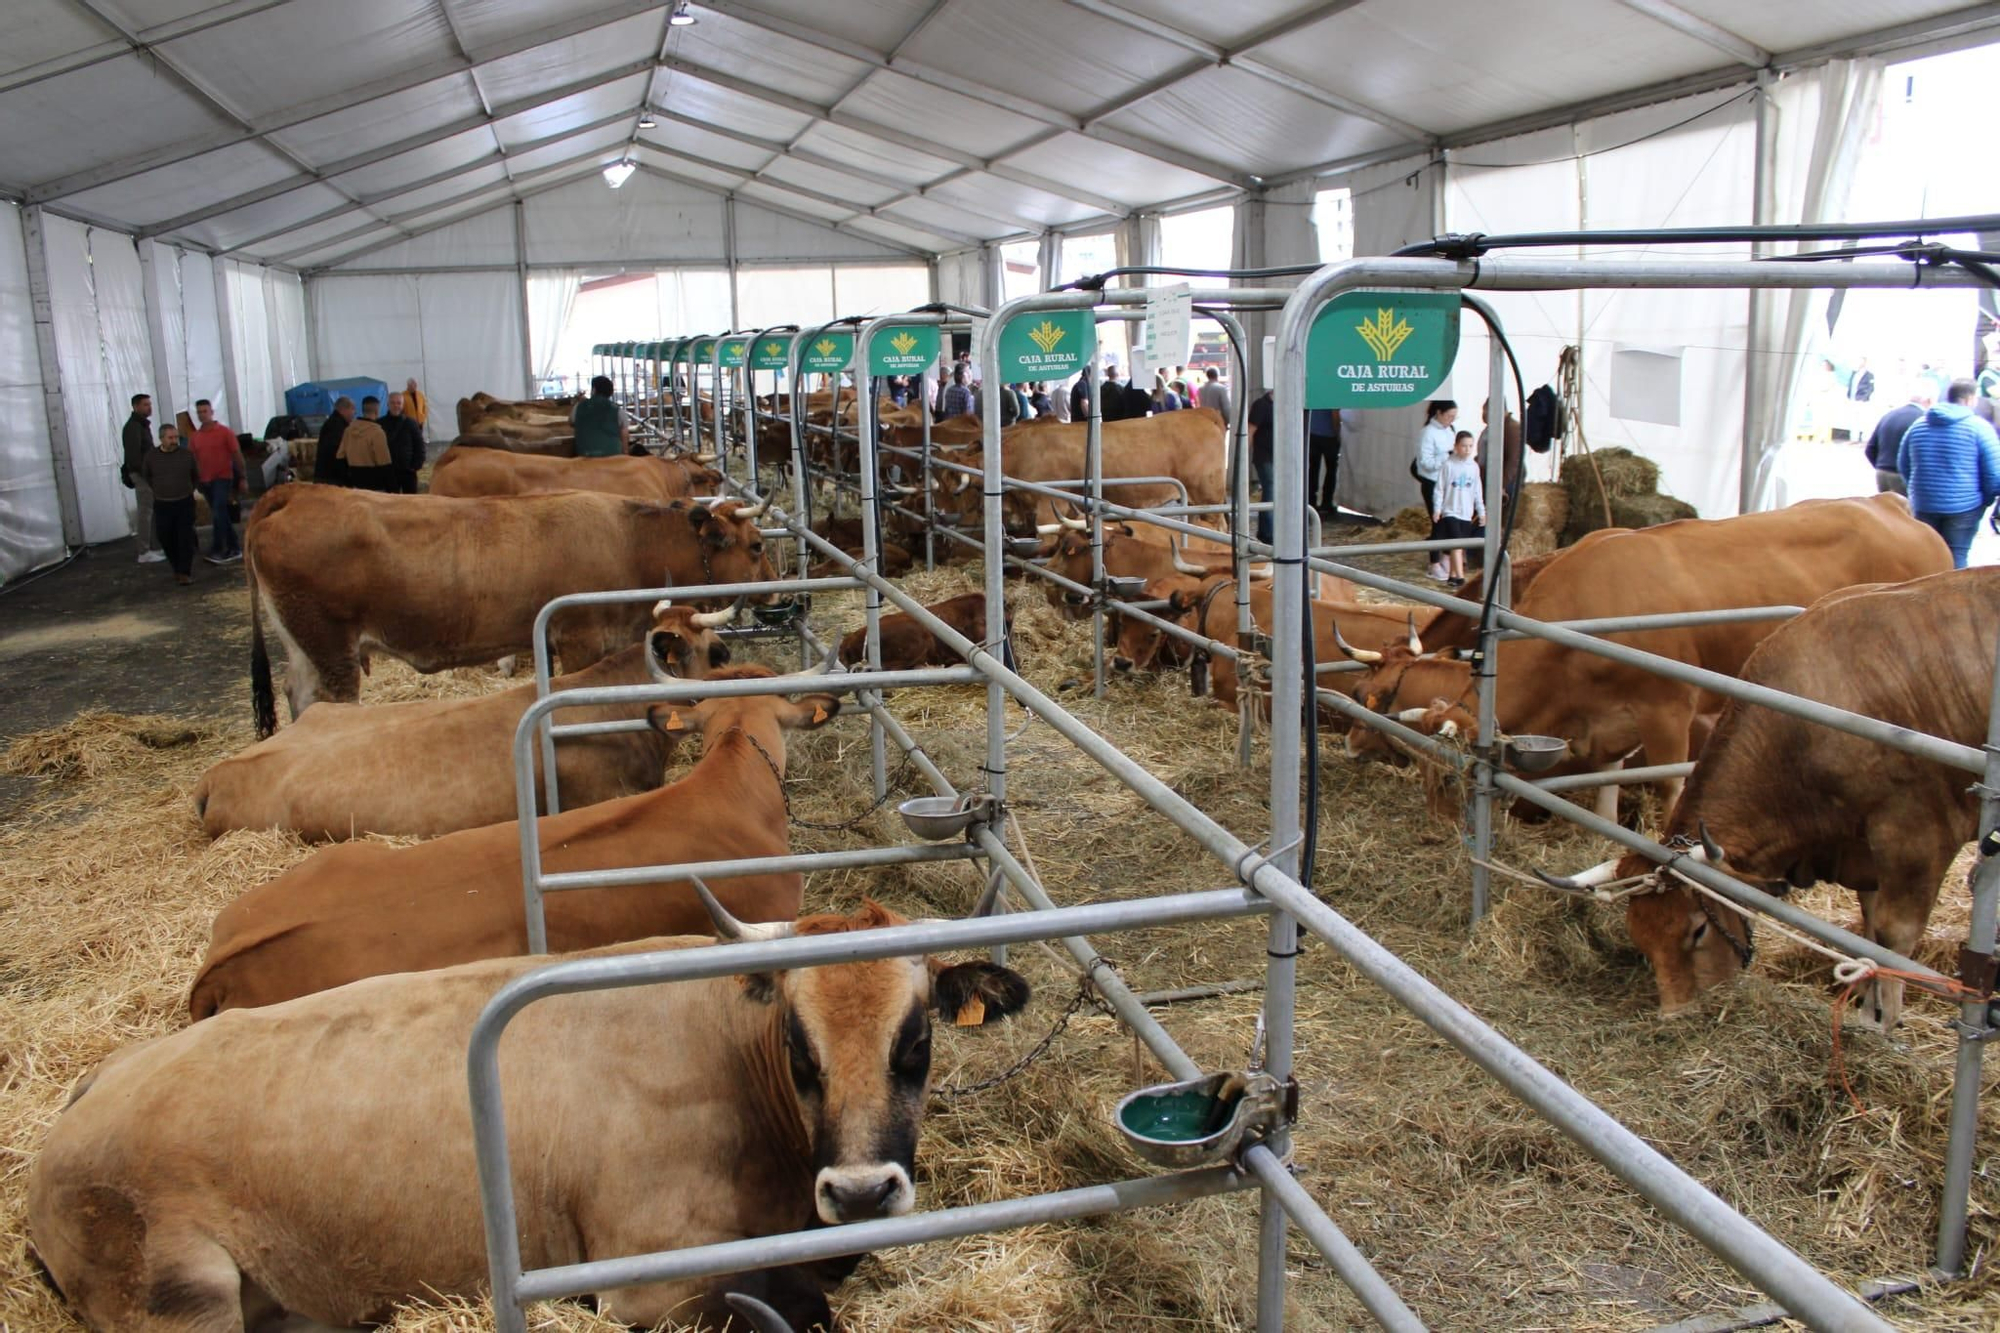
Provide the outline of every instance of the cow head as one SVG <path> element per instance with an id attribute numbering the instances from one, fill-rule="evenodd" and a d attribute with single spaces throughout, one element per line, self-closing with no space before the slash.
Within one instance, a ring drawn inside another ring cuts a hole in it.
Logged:
<path id="1" fill-rule="evenodd" d="M 1427 719 L 1439 727 L 1463 710 L 1463 702 L 1470 698 L 1473 681 L 1470 664 L 1449 653 L 1424 651 L 1412 612 L 1405 639 L 1376 650 L 1352 646 L 1336 633 L 1336 644 L 1347 658 L 1367 664 L 1370 669 L 1355 680 L 1352 695 L 1372 711 L 1389 714 L 1420 729 Z M 1406 757 L 1376 729 L 1356 720 L 1348 731 L 1344 747 L 1349 758 L 1406 762 Z"/>
<path id="2" fill-rule="evenodd" d="M 663 599 L 654 606 L 655 623 L 646 636 L 648 668 L 656 678 L 703 678 L 712 670 L 726 665 L 730 659 L 729 647 L 715 633 L 716 628 L 727 623 L 734 615 L 733 608 L 704 613 Z"/>
<path id="3" fill-rule="evenodd" d="M 1187 661 L 1190 652 L 1185 641 L 1137 617 L 1120 616 L 1114 667 L 1120 672 L 1166 670 Z M 1167 606 L 1152 610 L 1155 616 L 1192 627 L 1204 596 L 1203 580 L 1189 574 L 1149 580 L 1145 585 L 1143 601 L 1166 600 Z"/>
<path id="4" fill-rule="evenodd" d="M 706 698 L 653 705 L 648 711 L 648 721 L 657 730 L 673 738 L 699 732 L 705 755 L 727 736 L 739 732 L 756 741 L 782 773 L 786 760 L 784 732 L 817 729 L 841 712 L 841 697 L 826 693 L 808 693 L 789 697 L 779 694 Z M 704 677 L 712 681 L 766 678 L 797 682 L 802 689 L 817 679 L 817 673 L 780 677 L 767 666 L 749 665 L 723 668 Z"/>
<path id="5" fill-rule="evenodd" d="M 759 526 L 767 504 L 748 505 L 734 499 L 711 504 L 686 504 L 684 510 L 699 549 L 699 563 L 691 570 L 669 570 L 673 583 L 731 583 L 775 580 L 777 575 L 766 554 L 766 542 Z M 756 597 L 761 603 L 775 600 L 774 595 L 766 593 Z"/>
<path id="6" fill-rule="evenodd" d="M 1729 981 L 1745 969 L 1753 956 L 1752 924 L 1744 915 L 1689 887 L 1670 870 L 1637 853 L 1625 853 L 1569 878 L 1543 876 L 1545 882 L 1564 890 L 1586 892 L 1613 881 L 1647 876 L 1640 888 L 1625 898 L 1627 928 L 1635 945 L 1645 955 L 1655 977 L 1661 1017 L 1675 1017 L 1689 1013 L 1703 992 Z M 1669 837 L 1668 845 L 1682 850 L 1687 860 L 1723 867 L 1726 853 L 1697 821 L 1698 837 L 1691 839 L 1684 833 Z"/>
<path id="7" fill-rule="evenodd" d="M 958 1026 L 983 1026 L 1017 1013 L 1030 999 L 1030 986 L 1018 973 L 984 960 L 949 965 L 920 956 L 830 965 L 749 978 L 745 990 L 754 1000 L 772 1005 L 787 1086 L 772 1092 L 793 1102 L 809 1143 L 815 1175 L 814 1206 L 820 1221 L 833 1225 L 906 1213 L 914 1204 L 914 1158 L 930 1085 L 932 1014 L 940 1015 Z M 799 921 L 749 925 L 736 921 L 697 879 L 694 883 L 724 940 L 837 934 L 907 924 L 907 919 L 868 900 L 851 916 L 817 915 Z"/>

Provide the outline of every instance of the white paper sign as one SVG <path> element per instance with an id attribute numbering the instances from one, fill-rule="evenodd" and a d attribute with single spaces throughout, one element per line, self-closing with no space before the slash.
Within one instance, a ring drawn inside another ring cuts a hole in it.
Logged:
<path id="1" fill-rule="evenodd" d="M 1147 365 L 1154 367 L 1168 367 L 1187 364 L 1191 350 L 1191 286 L 1185 282 L 1168 286 L 1148 289 L 1142 338 Z"/>

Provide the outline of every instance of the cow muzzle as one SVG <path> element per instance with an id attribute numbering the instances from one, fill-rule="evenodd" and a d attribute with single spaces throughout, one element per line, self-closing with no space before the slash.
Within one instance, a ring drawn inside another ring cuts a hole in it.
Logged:
<path id="1" fill-rule="evenodd" d="M 823 1168 L 819 1173 L 815 1193 L 816 1212 L 823 1222 L 833 1225 L 900 1215 L 908 1212 L 914 1204 L 914 1188 L 907 1172 L 899 1162 Z"/>

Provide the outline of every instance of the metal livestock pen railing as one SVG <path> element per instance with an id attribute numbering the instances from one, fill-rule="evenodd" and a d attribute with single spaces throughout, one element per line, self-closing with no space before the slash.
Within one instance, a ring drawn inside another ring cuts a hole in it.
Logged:
<path id="1" fill-rule="evenodd" d="M 1003 623 L 1000 561 L 986 562 L 987 640 L 969 642 L 875 570 L 873 542 L 853 561 L 810 534 L 796 514 L 779 516 L 798 541 L 847 566 L 851 580 L 921 622 L 966 659 L 966 678 L 989 688 L 985 788 L 994 801 L 1005 801 L 1006 737 L 1000 703 L 1010 695 L 1191 836 L 1244 888 L 1058 909 L 989 821 L 972 824 L 969 845 L 1026 900 L 1026 910 L 992 918 L 666 954 L 559 962 L 518 979 L 494 998 L 474 1030 L 469 1073 L 497 1317 L 503 1330 L 523 1329 L 522 1302 L 630 1283 L 718 1273 L 1171 1201 L 1253 1184 L 1263 1192 L 1257 1325 L 1271 1331 L 1283 1325 L 1285 1226 L 1297 1222 L 1380 1322 L 1395 1328 L 1421 1325 L 1284 1168 L 1289 1129 L 1282 1124 L 1226 1167 L 785 1236 L 523 1273 L 512 1218 L 512 1189 L 497 1078 L 497 1045 L 507 1021 L 529 1002 L 566 991 L 1062 937 L 1111 1005 L 1176 1077 L 1197 1069 L 1087 942 L 1090 934 L 1262 912 L 1270 917 L 1263 1064 L 1280 1079 L 1290 1074 L 1296 931 L 1303 925 L 1794 1315 L 1819 1328 L 1888 1328 L 1872 1311 L 1707 1190 L 1314 896 L 1296 875 L 1305 672 L 1272 672 L 1272 836 L 1255 848 L 1220 826 L 1005 665 L 998 654 Z M 1303 330 L 1334 291 L 1358 286 L 1543 288 L 1600 285 L 1907 286 L 1913 279 L 1905 267 L 1861 261 L 1833 274 L 1801 264 L 1541 263 L 1494 259 L 1475 266 L 1445 261 L 1359 261 L 1322 270 L 1287 299 L 1279 341 L 1276 448 L 1279 477 L 1302 477 Z M 1306 553 L 1303 514 L 1280 504 L 1273 545 L 1278 572 L 1269 661 L 1301 661 L 1306 569 L 1325 568 L 1375 587 L 1395 582 Z M 539 719 L 571 704 L 682 699 L 720 691 L 692 682 L 559 694 L 538 701 L 517 732 L 516 755 L 523 813 L 533 811 L 535 734 Z M 1490 683 L 1482 682 L 1479 748 L 1488 848 L 1492 792 L 1515 791 L 1554 806 L 1568 803 L 1498 770 Z M 978 344 L 986 383 L 1000 383 L 997 338 L 1018 313 L 1132 298 L 1106 293 L 1030 297 L 1005 305 L 983 329 Z M 1001 550 L 1003 489 L 998 403 L 989 395 L 981 489 L 985 549 Z M 941 795 L 956 791 L 879 701 L 867 708 Z M 1589 652 L 1620 648 L 1501 611 L 1489 633 L 1540 633 Z M 823 683 L 876 695 L 910 682 L 894 673 L 858 672 Z M 1984 866 L 1975 929 L 1991 949 L 1993 880 Z M 855 852 L 785 857 L 787 869 L 844 864 Z M 1953 1116 L 1953 1148 L 1970 1135 L 1963 1078 Z M 732 694 L 798 688 L 782 682 L 732 681 Z M 871 439 L 861 440 L 863 485 L 876 474 Z M 1739 902 L 1763 896 L 1718 874 Z M 1408 740 L 1427 741 L 1386 718 L 1373 721 Z M 1984 1009 L 1968 1005 L 1965 1022 L 1984 1031 Z M 1470 607 L 1423 589 L 1414 600 Z M 1488 537 L 1488 570 L 1497 569 L 1497 532 Z M 794 433 L 794 465 L 803 475 L 802 438 Z M 631 872 L 650 882 L 658 869 Z"/>

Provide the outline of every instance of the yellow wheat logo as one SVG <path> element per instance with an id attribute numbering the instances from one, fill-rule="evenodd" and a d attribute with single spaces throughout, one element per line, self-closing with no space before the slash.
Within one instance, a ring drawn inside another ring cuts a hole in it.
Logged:
<path id="1" fill-rule="evenodd" d="M 1045 319 L 1041 324 L 1029 332 L 1029 336 L 1045 355 L 1051 353 L 1066 335 L 1066 330 Z"/>
<path id="2" fill-rule="evenodd" d="M 765 356 L 772 357 L 779 356 L 784 350 L 782 345 L 774 342 L 765 344 L 764 349 Z"/>
<path id="3" fill-rule="evenodd" d="M 832 356 L 838 345 L 833 339 L 823 338 L 814 345 L 816 351 L 822 356 Z"/>
<path id="4" fill-rule="evenodd" d="M 918 339 L 911 333 L 904 331 L 889 340 L 891 346 L 899 355 L 908 356 L 917 345 Z"/>
<path id="5" fill-rule="evenodd" d="M 1378 362 L 1388 361 L 1414 330 L 1407 319 L 1398 318 L 1392 308 L 1378 308 L 1373 320 L 1365 319 L 1355 327 L 1357 332 L 1373 351 Z"/>
<path id="6" fill-rule="evenodd" d="M 740 344 L 732 344 L 727 347 L 727 355 L 732 358 L 740 358 L 744 352 L 744 345 Z"/>

